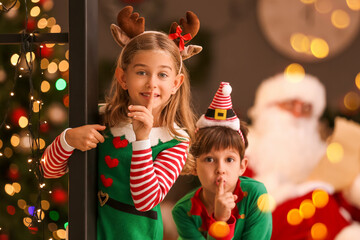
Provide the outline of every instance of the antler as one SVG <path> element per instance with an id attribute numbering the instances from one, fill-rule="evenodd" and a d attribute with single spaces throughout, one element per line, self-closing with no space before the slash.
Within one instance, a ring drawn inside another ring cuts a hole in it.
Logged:
<path id="1" fill-rule="evenodd" d="M 194 13 L 190 11 L 187 12 L 186 13 L 186 20 L 183 18 L 181 18 L 179 22 L 182 27 L 183 30 L 182 35 L 185 35 L 189 33 L 193 39 L 198 32 L 200 27 L 200 22 L 198 18 L 195 13 Z M 170 28 L 170 33 L 175 33 L 177 29 L 178 25 L 176 22 L 173 22 Z"/>
<path id="2" fill-rule="evenodd" d="M 145 28 L 145 19 L 142 17 L 139 18 L 139 13 L 135 12 L 133 14 L 133 7 L 131 6 L 126 6 L 119 12 L 117 18 L 118 26 L 126 33 L 129 38 L 132 38 L 144 32 Z"/>

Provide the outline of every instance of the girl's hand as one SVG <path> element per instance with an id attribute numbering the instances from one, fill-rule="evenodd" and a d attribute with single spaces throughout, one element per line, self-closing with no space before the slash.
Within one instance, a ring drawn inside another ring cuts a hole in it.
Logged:
<path id="1" fill-rule="evenodd" d="M 73 147 L 77 149 L 82 151 L 86 151 L 96 147 L 99 142 L 103 143 L 104 142 L 104 138 L 99 131 L 102 131 L 106 129 L 106 126 L 98 125 L 99 124 L 95 124 L 91 125 L 85 125 L 80 127 L 69 129 L 66 133 L 65 138 L 68 144 Z"/>
<path id="2" fill-rule="evenodd" d="M 221 178 L 218 185 L 214 204 L 214 216 L 217 221 L 228 221 L 231 216 L 231 212 L 234 207 L 236 206 L 235 202 L 237 198 L 237 195 L 235 195 L 230 192 L 225 192 L 224 187 L 225 184 L 223 179 Z"/>
<path id="3" fill-rule="evenodd" d="M 152 93 L 151 92 L 149 101 L 147 105 L 148 106 L 134 105 L 130 105 L 129 107 L 129 111 L 128 116 L 132 118 L 132 123 L 134 132 L 135 132 L 137 142 L 138 141 L 145 140 L 149 138 L 149 135 L 151 130 L 153 126 L 154 119 L 152 113 L 154 94 Z"/>

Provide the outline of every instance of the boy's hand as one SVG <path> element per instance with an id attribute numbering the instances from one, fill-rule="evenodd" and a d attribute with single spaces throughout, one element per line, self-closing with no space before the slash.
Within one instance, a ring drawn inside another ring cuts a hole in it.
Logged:
<path id="1" fill-rule="evenodd" d="M 134 132 L 135 132 L 137 142 L 138 141 L 145 140 L 149 138 L 149 135 L 151 130 L 153 126 L 154 119 L 152 113 L 154 94 L 155 93 L 151 92 L 148 104 L 146 106 L 136 105 L 130 105 L 129 107 L 129 111 L 128 116 L 132 118 L 133 119 L 132 123 Z"/>
<path id="2" fill-rule="evenodd" d="M 80 127 L 69 129 L 66 133 L 65 138 L 67 143 L 71 146 L 77 149 L 82 151 L 86 151 L 96 147 L 98 142 L 104 142 L 104 138 L 99 131 L 102 131 L 106 129 L 106 126 L 98 125 L 99 124 L 94 124 L 92 125 L 85 125 Z"/>
<path id="3" fill-rule="evenodd" d="M 237 198 L 237 195 L 235 195 L 230 192 L 225 192 L 225 182 L 223 178 L 221 178 L 217 187 L 217 190 L 215 198 L 214 207 L 214 216 L 217 221 L 228 221 L 231 216 L 231 213 L 232 209 L 236 206 L 235 202 Z"/>

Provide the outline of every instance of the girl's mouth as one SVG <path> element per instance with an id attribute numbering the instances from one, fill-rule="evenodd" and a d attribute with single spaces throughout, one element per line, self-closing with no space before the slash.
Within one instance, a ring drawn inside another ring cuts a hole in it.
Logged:
<path id="1" fill-rule="evenodd" d="M 143 92 L 145 93 L 140 93 L 142 96 L 146 97 L 150 97 L 151 95 L 151 93 Z M 154 93 L 154 97 L 158 97 L 161 95 Z"/>

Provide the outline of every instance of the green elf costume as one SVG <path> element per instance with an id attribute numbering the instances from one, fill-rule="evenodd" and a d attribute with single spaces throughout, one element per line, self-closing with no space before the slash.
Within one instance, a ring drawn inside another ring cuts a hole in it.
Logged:
<path id="1" fill-rule="evenodd" d="M 266 188 L 262 183 L 250 178 L 241 176 L 238 180 L 233 194 L 237 196 L 236 205 L 231 212 L 231 216 L 227 222 L 230 230 L 227 236 L 216 239 L 227 240 L 233 239 L 252 240 L 268 240 L 271 238 L 272 226 L 272 216 L 269 210 L 269 199 Z M 173 218 L 176 224 L 178 233 L 180 239 L 188 240 L 193 239 L 213 239 L 210 229 L 211 225 L 216 222 L 213 214 L 209 214 L 204 204 L 201 199 L 203 188 L 201 187 L 189 193 L 176 203 L 172 211 Z M 219 126 L 230 128 L 239 134 L 243 143 L 244 147 L 246 147 L 244 135 L 240 129 L 240 120 L 236 115 L 232 108 L 231 94 L 232 88 L 228 82 L 221 82 L 220 86 L 215 95 L 212 102 L 206 112 L 199 119 L 196 125 L 198 129 Z"/>

